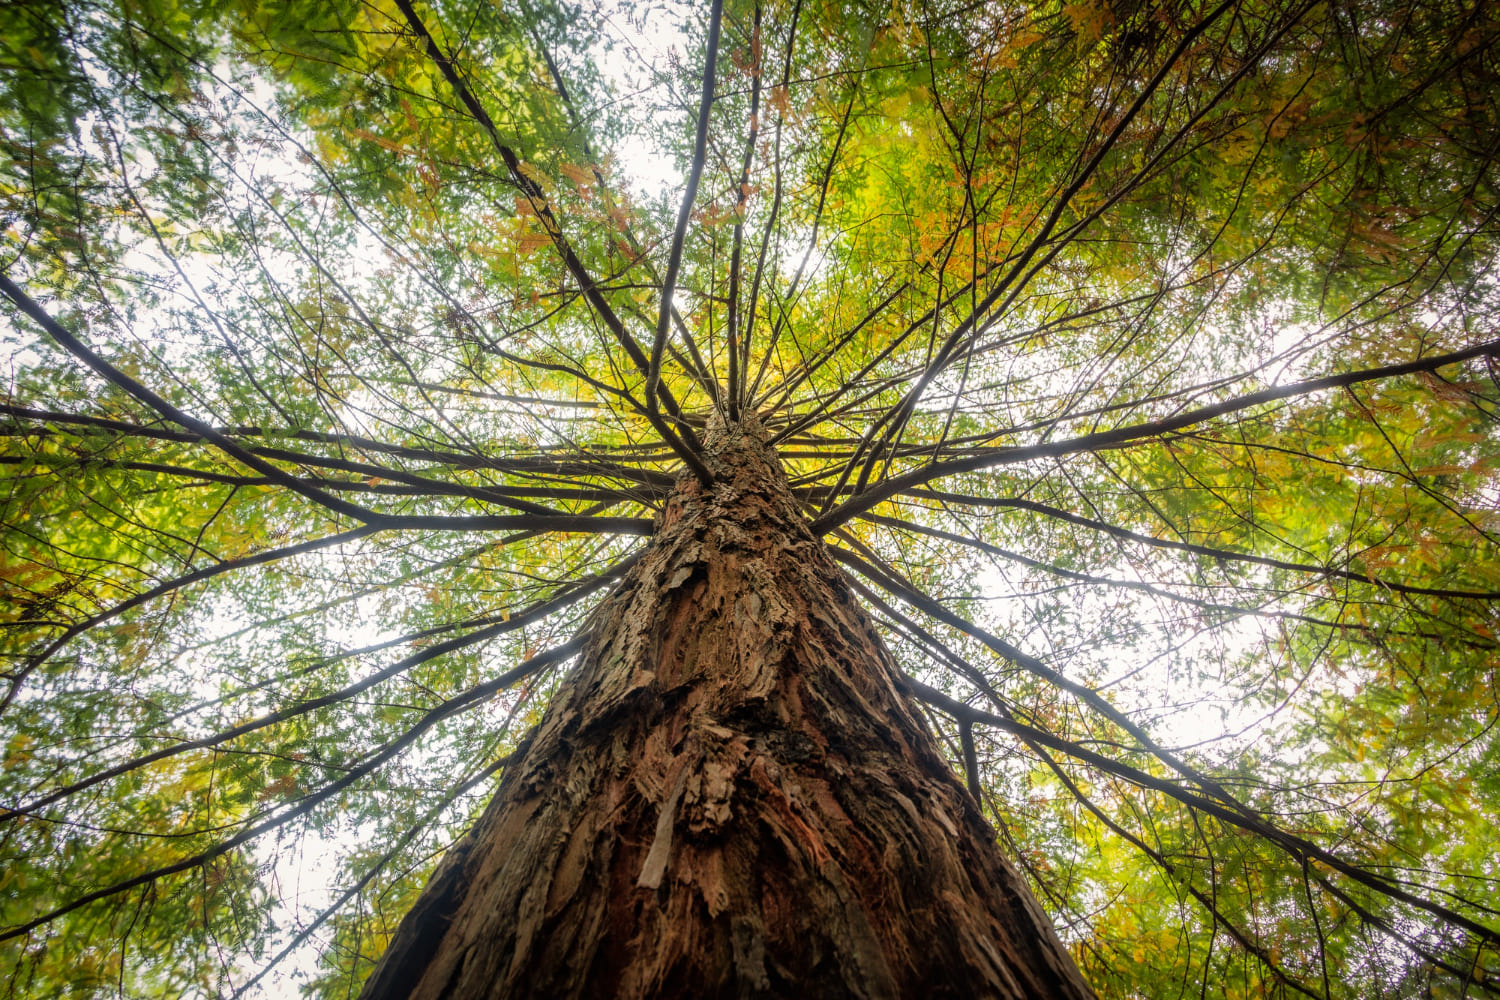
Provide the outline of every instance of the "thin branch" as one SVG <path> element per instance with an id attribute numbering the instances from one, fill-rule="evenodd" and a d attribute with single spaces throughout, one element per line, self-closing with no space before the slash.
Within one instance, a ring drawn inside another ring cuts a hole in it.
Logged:
<path id="1" fill-rule="evenodd" d="M 661 379 L 661 366 L 671 324 L 670 319 L 688 226 L 706 158 L 707 141 L 713 100 L 723 4 L 723 0 L 713 0 L 712 4 L 693 156 L 674 231 L 662 288 L 653 346 L 646 373 L 646 404 L 651 413 L 657 411 Z M 712 480 L 701 475 L 700 480 L 707 484 Z"/>
<path id="2" fill-rule="evenodd" d="M 0 941 L 24 936 L 62 916 L 93 903 L 202 865 L 223 855 L 269 831 L 308 814 L 321 803 L 366 777 L 409 748 L 420 736 L 439 722 L 501 691 L 540 669 L 565 660 L 582 650 L 590 634 L 583 632 L 561 645 L 540 653 L 510 671 L 451 698 L 427 712 L 403 735 L 389 744 L 364 764 L 337 780 L 300 800 L 297 805 L 201 852 L 146 871 L 132 877 L 81 895 L 26 922 L 0 931 Z"/>
<path id="3" fill-rule="evenodd" d="M 935 462 L 867 488 L 814 521 L 813 529 L 823 534 L 896 494 L 906 492 L 939 478 L 1037 459 L 1103 450 L 1166 434 L 1270 402 L 1367 382 L 1429 371 L 1472 359 L 1500 357 L 1500 339 L 1458 351 L 1418 360 L 1313 379 L 1249 393 L 1158 420 L 1135 424 L 1064 440 L 987 451 L 966 458 Z"/>

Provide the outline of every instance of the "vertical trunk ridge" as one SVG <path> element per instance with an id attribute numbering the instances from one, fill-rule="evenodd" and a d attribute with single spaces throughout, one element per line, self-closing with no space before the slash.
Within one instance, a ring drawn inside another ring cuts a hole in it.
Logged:
<path id="1" fill-rule="evenodd" d="M 894 682 L 895 666 L 819 540 L 809 530 L 758 427 L 743 424 L 709 433 L 706 460 L 717 480 L 707 489 L 687 475 L 671 497 L 650 550 L 596 613 L 588 647 L 478 823 L 447 855 L 366 986 L 363 996 L 461 1000 L 522 997 L 900 998 L 907 997 L 1089 998 L 1093 996 L 1015 870 L 999 856 L 991 831 Z"/>

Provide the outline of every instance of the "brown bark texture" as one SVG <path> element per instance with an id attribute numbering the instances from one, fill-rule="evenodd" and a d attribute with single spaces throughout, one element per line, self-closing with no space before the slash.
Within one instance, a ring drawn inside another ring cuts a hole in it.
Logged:
<path id="1" fill-rule="evenodd" d="M 897 669 L 821 541 L 811 533 L 756 425 L 712 431 L 706 443 L 712 488 L 687 475 L 673 493 L 649 550 L 595 614 L 586 650 L 476 825 L 447 854 L 367 983 L 365 998 L 866 998 L 1092 998 L 1071 959 L 1015 870 L 999 855 L 992 830 L 936 749 L 933 738 L 896 684 Z"/>

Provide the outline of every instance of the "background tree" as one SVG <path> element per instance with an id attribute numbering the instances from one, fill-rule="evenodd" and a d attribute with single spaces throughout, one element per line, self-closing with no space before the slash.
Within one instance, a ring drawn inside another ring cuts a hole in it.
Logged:
<path id="1" fill-rule="evenodd" d="M 3 409 L 4 762 L 0 769 L 0 940 L 12 995 L 240 995 L 292 981 L 329 996 L 358 988 L 443 849 L 473 820 L 518 742 L 559 688 L 589 613 L 636 556 L 674 482 L 703 475 L 706 424 L 758 414 L 809 522 L 843 563 L 938 734 L 1101 996 L 1451 996 L 1497 992 L 1500 894 L 1493 835 L 1500 796 L 1495 334 L 1499 20 L 1476 2 L 971 3 L 652 5 L 135 2 L 12 5 L 1 14 L 8 387 Z"/>

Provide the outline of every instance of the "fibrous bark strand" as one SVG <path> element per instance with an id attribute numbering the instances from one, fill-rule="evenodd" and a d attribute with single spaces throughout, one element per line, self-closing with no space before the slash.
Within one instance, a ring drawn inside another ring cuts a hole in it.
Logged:
<path id="1" fill-rule="evenodd" d="M 651 548 L 596 613 L 586 651 L 478 823 L 446 857 L 366 986 L 365 996 L 463 1000 L 518 997 L 1085 998 L 1093 996 L 1014 869 L 998 855 L 992 832 L 896 684 L 894 664 L 789 493 L 785 478 L 757 426 L 720 427 L 706 439 L 712 487 L 686 476 L 670 498 Z"/>

